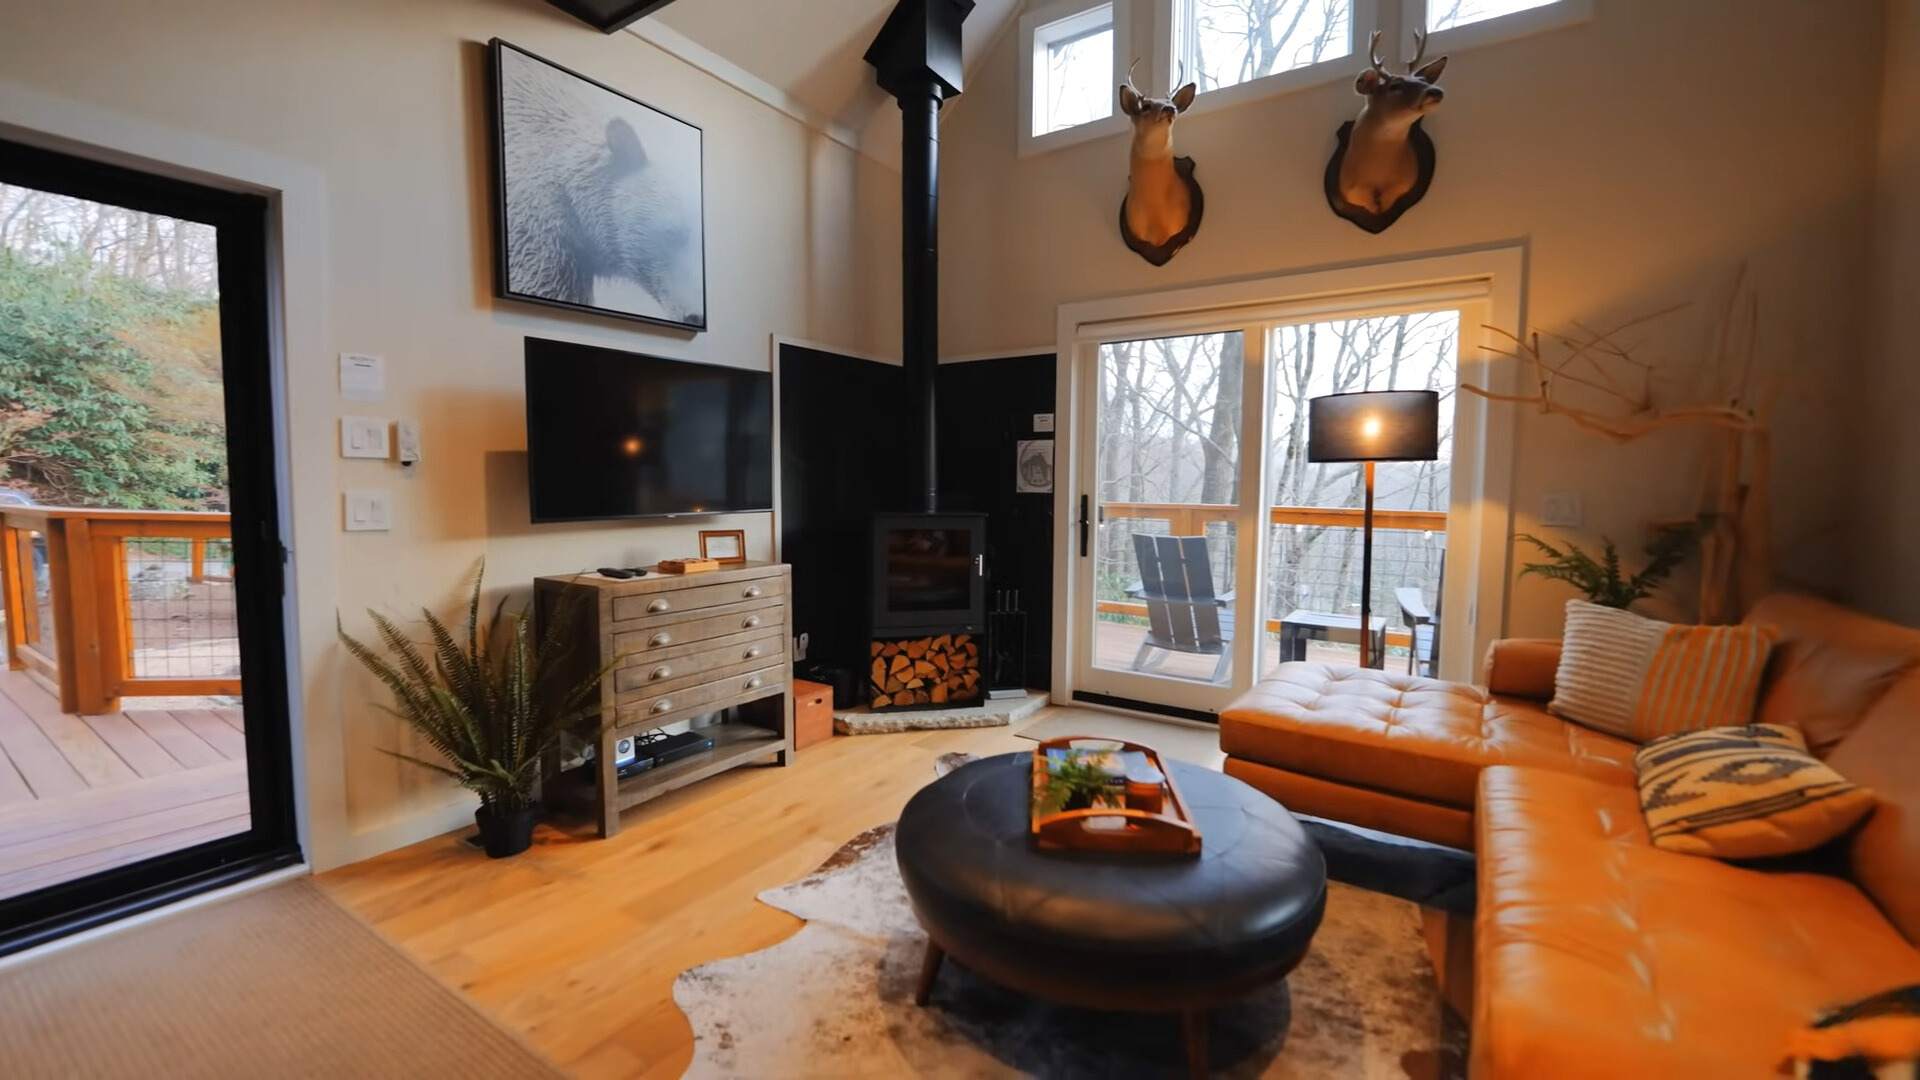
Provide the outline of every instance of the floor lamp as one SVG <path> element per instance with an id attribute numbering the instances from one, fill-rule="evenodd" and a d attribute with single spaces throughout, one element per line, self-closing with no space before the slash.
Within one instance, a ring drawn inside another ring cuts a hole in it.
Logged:
<path id="1" fill-rule="evenodd" d="M 1438 392 L 1429 390 L 1399 391 L 1390 390 L 1333 394 L 1309 400 L 1307 460 L 1314 463 L 1363 462 L 1364 468 L 1363 558 L 1359 631 L 1361 668 L 1372 667 L 1370 610 L 1375 463 L 1385 461 L 1430 461 L 1438 459 Z"/>

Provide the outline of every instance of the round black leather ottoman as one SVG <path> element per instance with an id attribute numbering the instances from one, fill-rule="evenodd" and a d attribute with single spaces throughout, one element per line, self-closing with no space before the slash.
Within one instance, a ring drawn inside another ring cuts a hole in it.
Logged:
<path id="1" fill-rule="evenodd" d="M 1199 858 L 1038 851 L 1029 841 L 1032 754 L 1016 753 L 971 762 L 920 791 L 907 804 L 896 830 L 897 861 L 918 919 L 930 938 L 919 997 L 924 1005 L 945 955 L 1010 988 L 1080 1007 L 1183 1013 L 1190 1063 L 1198 1076 L 1206 1073 L 1204 1010 L 1284 977 L 1303 958 L 1324 913 L 1327 879 L 1321 851 L 1284 807 L 1239 780 L 1173 760 L 1168 763 L 1204 839 Z"/>

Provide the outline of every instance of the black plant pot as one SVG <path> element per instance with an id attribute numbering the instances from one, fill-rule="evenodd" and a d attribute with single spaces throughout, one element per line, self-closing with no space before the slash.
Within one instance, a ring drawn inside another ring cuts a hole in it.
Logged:
<path id="1" fill-rule="evenodd" d="M 483 848 L 490 858 L 506 858 L 522 853 L 531 846 L 533 829 L 537 815 L 537 808 L 531 807 L 513 811 L 497 812 L 483 805 L 475 813 Z"/>

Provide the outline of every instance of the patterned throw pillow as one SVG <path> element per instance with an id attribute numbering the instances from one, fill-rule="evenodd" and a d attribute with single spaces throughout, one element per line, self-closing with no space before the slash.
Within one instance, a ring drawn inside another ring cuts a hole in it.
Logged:
<path id="1" fill-rule="evenodd" d="M 1550 713 L 1639 743 L 1669 733 L 1745 724 L 1752 720 L 1762 676 L 1775 635 L 1771 627 L 1674 625 L 1624 611 L 1577 600 L 1567 602 L 1563 644 Z"/>
<path id="2" fill-rule="evenodd" d="M 1764 858 L 1810 851 L 1847 831 L 1875 808 L 1874 793 L 1849 782 L 1806 750 L 1803 735 L 1790 726 L 1756 724 L 1669 735 L 1649 742 L 1636 751 L 1635 764 L 1640 801 L 1654 845 L 1670 851 L 1732 859 Z"/>

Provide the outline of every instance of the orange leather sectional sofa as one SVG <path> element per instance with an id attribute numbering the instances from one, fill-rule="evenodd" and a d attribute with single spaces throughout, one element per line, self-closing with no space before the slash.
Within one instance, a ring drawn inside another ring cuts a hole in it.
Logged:
<path id="1" fill-rule="evenodd" d="M 1816 754 L 1879 796 L 1875 814 L 1838 844 L 1831 872 L 1741 866 L 1651 846 L 1633 783 L 1632 744 L 1565 722 L 1545 712 L 1559 653 L 1555 641 L 1500 642 L 1489 655 L 1488 688 L 1315 664 L 1285 664 L 1221 715 L 1226 771 L 1264 790 L 1294 810 L 1478 851 L 1478 893 L 1474 932 L 1472 1076 L 1483 1078 L 1772 1075 L 1787 1035 L 1826 1008 L 1920 979 L 1920 634 L 1810 598 L 1782 593 L 1762 601 L 1747 618 L 1780 632 L 1756 720 L 1799 726 Z"/>

